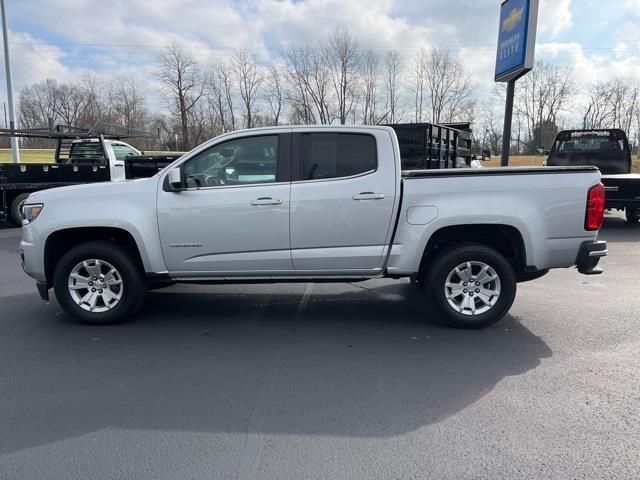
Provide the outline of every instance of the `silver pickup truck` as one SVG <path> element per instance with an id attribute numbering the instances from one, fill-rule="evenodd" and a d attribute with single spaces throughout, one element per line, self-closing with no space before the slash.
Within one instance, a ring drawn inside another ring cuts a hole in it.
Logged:
<path id="1" fill-rule="evenodd" d="M 130 318 L 142 306 L 147 290 L 174 283 L 309 282 L 351 282 L 383 277 L 397 279 L 409 277 L 420 286 L 444 319 L 456 327 L 479 328 L 496 322 L 508 312 L 515 298 L 517 282 L 539 278 L 550 269 L 577 266 L 581 274 L 598 274 L 598 260 L 607 254 L 607 243 L 596 241 L 604 210 L 604 190 L 596 167 L 402 171 L 397 137 L 390 127 L 310 127 L 260 128 L 226 134 L 205 143 L 150 179 L 67 187 L 32 193 L 25 206 L 20 253 L 25 271 L 35 279 L 41 296 L 46 300 L 51 287 L 65 312 L 91 324 L 115 323 Z"/>

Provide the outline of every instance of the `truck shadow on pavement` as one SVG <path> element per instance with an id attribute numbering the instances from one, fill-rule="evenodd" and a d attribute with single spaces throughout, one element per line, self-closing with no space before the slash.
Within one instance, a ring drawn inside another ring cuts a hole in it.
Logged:
<path id="1" fill-rule="evenodd" d="M 633 242 L 640 242 L 640 224 L 628 224 L 624 218 L 619 213 L 614 215 L 606 215 L 603 227 L 598 236 L 600 240 L 605 240 L 612 243 Z"/>
<path id="2" fill-rule="evenodd" d="M 1 425 L 0 452 L 6 453 L 107 429 L 238 433 L 383 437 L 400 435 L 449 418 L 480 401 L 491 402 L 490 393 L 505 377 L 522 375 L 553 354 L 548 346 L 511 316 L 483 331 L 465 331 L 445 328 L 424 301 L 421 291 L 407 283 L 379 281 L 356 285 L 314 286 L 314 295 L 304 295 L 306 286 L 210 287 L 210 293 L 175 292 L 170 289 L 151 293 L 140 317 L 134 323 L 102 328 L 72 324 L 60 311 L 54 301 L 49 305 L 40 304 L 31 296 L 12 297 L 28 314 L 10 322 L 0 322 L 0 333 L 5 337 L 25 336 L 20 347 L 10 347 L 0 367 L 4 401 L 0 406 Z"/>

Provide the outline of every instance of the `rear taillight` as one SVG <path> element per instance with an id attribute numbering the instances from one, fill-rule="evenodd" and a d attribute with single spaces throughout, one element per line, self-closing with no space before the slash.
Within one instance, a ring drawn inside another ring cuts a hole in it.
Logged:
<path id="1" fill-rule="evenodd" d="M 591 187 L 588 193 L 587 205 L 585 219 L 585 230 L 590 231 L 597 231 L 602 227 L 603 223 L 606 200 L 605 202 L 605 188 L 601 183 Z"/>

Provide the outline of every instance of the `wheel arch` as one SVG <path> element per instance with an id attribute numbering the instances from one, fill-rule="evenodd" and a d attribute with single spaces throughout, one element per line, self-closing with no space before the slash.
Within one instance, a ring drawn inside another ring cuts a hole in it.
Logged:
<path id="1" fill-rule="evenodd" d="M 122 247 L 131 254 L 133 259 L 143 273 L 146 271 L 146 266 L 140 249 L 137 241 L 132 233 L 122 228 L 112 227 L 77 227 L 58 230 L 50 234 L 46 240 L 44 250 L 44 258 L 45 276 L 48 288 L 52 285 L 53 273 L 59 260 L 66 252 L 75 247 L 82 244 L 93 241 L 101 241 L 112 242 Z"/>
<path id="2" fill-rule="evenodd" d="M 499 224 L 468 224 L 461 225 L 444 226 L 433 233 L 427 242 L 423 252 L 418 271 L 418 275 L 424 278 L 431 264 L 440 252 L 460 245 L 473 243 L 487 246 L 496 250 L 502 254 L 512 266 L 516 275 L 525 273 L 529 270 L 527 264 L 526 248 L 523 236 L 519 229 L 511 225 Z"/>

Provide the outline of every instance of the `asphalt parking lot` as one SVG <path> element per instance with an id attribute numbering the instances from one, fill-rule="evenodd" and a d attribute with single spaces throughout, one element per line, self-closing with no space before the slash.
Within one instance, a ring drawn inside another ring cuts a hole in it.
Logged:
<path id="1" fill-rule="evenodd" d="M 0 479 L 355 479 L 640 478 L 640 227 L 628 227 L 620 216 L 610 216 L 600 237 L 610 241 L 610 256 L 604 261 L 605 275 L 585 278 L 573 270 L 556 271 L 537 281 L 522 285 L 510 316 L 484 331 L 460 331 L 444 327 L 422 298 L 421 293 L 406 282 L 384 281 L 340 285 L 178 286 L 150 294 L 142 314 L 134 323 L 110 327 L 89 327 L 72 323 L 53 300 L 47 304 L 39 299 L 33 282 L 21 271 L 17 255 L 19 236 L 18 229 L 0 228 Z"/>

